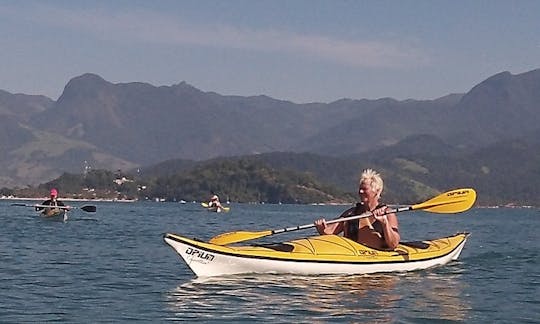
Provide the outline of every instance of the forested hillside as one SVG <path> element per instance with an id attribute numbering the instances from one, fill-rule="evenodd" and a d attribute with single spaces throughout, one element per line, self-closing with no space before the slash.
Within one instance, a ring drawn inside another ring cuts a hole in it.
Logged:
<path id="1" fill-rule="evenodd" d="M 231 202 L 300 203 L 346 203 L 355 201 L 358 177 L 363 168 L 372 168 L 382 173 L 385 183 L 383 198 L 386 203 L 401 204 L 414 204 L 440 193 L 451 189 L 473 187 L 478 193 L 477 205 L 529 205 L 540 206 L 540 191 L 537 185 L 540 181 L 540 144 L 536 133 L 521 139 L 502 141 L 492 146 L 476 150 L 467 150 L 454 147 L 431 135 L 413 136 L 395 145 L 363 154 L 356 154 L 341 158 L 323 156 L 310 153 L 273 153 L 214 159 L 200 162 L 180 160 L 172 160 L 149 167 L 124 172 L 118 171 L 93 170 L 86 174 L 66 174 L 48 183 L 23 189 L 2 189 L 2 195 L 14 194 L 23 197 L 46 196 L 49 187 L 59 187 L 65 196 L 74 198 L 163 199 L 169 201 L 191 200 L 204 201 L 214 193 Z"/>

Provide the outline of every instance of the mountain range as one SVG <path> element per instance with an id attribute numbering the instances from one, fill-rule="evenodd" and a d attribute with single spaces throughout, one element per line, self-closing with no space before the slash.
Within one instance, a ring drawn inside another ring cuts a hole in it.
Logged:
<path id="1" fill-rule="evenodd" d="M 458 166 L 453 165 L 451 169 L 459 177 L 459 169 L 482 168 L 480 162 L 489 157 L 514 159 L 508 170 L 500 170 L 508 176 L 527 162 L 527 150 L 540 147 L 540 69 L 514 75 L 508 72 L 499 73 L 474 86 L 465 94 L 452 94 L 433 100 L 395 100 L 391 98 L 372 100 L 341 99 L 330 103 L 295 103 L 263 96 L 229 96 L 199 90 L 185 82 L 170 86 L 157 86 L 138 82 L 113 84 L 94 74 L 85 74 L 71 79 L 57 101 L 38 95 L 14 94 L 0 90 L 0 187 L 35 185 L 56 178 L 64 172 L 81 173 L 85 168 L 119 170 L 131 170 L 171 160 L 201 161 L 216 158 L 277 152 L 310 153 L 332 158 L 368 161 L 377 156 L 376 165 L 396 163 L 396 152 L 425 154 L 449 163 L 458 156 L 468 157 L 470 164 Z M 521 152 L 517 143 L 526 143 Z"/>

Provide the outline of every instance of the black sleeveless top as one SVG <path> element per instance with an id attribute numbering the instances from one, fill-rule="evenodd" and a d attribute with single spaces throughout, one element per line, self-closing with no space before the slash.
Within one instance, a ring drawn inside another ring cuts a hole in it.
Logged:
<path id="1" fill-rule="evenodd" d="M 344 233 L 346 237 L 354 241 L 358 240 L 359 219 L 354 219 L 352 220 L 346 221 L 344 225 L 347 229 Z M 362 204 L 357 202 L 356 206 L 348 210 L 341 215 L 341 217 L 347 217 L 355 215 L 359 215 L 365 212 L 370 211 Z M 384 231 L 381 223 L 377 220 L 372 224 L 374 231 L 380 233 L 382 239 L 385 239 L 384 235 Z M 386 204 L 379 204 L 376 208 L 377 209 L 382 207 Z"/>

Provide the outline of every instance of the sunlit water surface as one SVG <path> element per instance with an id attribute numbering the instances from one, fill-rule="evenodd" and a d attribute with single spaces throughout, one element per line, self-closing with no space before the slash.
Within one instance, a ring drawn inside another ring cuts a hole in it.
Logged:
<path id="1" fill-rule="evenodd" d="M 232 205 L 229 213 L 213 213 L 205 211 L 196 204 L 160 203 L 115 203 L 97 202 L 97 213 L 87 213 L 81 210 L 72 211 L 67 222 L 48 221 L 37 217 L 31 208 L 10 206 L 11 201 L 0 201 L 0 322 L 33 322 L 52 321 L 75 322 L 152 322 L 187 321 L 314 323 L 336 322 L 379 323 L 440 323 L 455 322 L 482 323 L 538 323 L 540 318 L 540 280 L 539 241 L 540 209 L 475 209 L 456 215 L 431 214 L 418 211 L 398 214 L 403 240 L 431 239 L 465 231 L 472 233 L 459 260 L 443 267 L 410 273 L 344 276 L 250 275 L 197 279 L 172 249 L 161 239 L 165 231 L 202 239 L 233 230 L 266 230 L 308 224 L 318 217 L 334 218 L 344 207 L 336 206 L 270 205 Z M 316 234 L 312 228 L 268 237 L 256 242 L 276 242 Z"/>

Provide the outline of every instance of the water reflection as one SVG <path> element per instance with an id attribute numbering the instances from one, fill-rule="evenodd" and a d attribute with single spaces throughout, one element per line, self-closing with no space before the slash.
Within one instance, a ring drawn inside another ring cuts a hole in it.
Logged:
<path id="1" fill-rule="evenodd" d="M 192 280 L 181 285 L 166 294 L 168 308 L 176 319 L 210 319 L 241 320 L 250 319 L 264 321 L 290 321 L 298 322 L 299 317 L 309 322 L 348 321 L 367 321 L 371 323 L 386 323 L 404 319 L 430 319 L 460 321 L 465 320 L 470 307 L 467 303 L 467 299 L 462 297 L 463 285 L 459 274 L 428 272 L 419 273 L 342 276 L 306 276 L 278 275 L 237 276 Z"/>
<path id="2" fill-rule="evenodd" d="M 399 282 L 400 278 L 394 275 L 381 274 L 376 275 L 329 277 L 319 278 L 315 284 L 310 286 L 315 289 L 309 289 L 308 294 L 308 301 L 309 309 L 315 314 L 319 314 L 320 320 L 338 319 L 352 319 L 356 318 L 369 319 L 371 323 L 388 323 L 392 321 L 393 314 L 392 309 L 396 309 L 396 303 L 401 298 L 396 288 Z"/>

